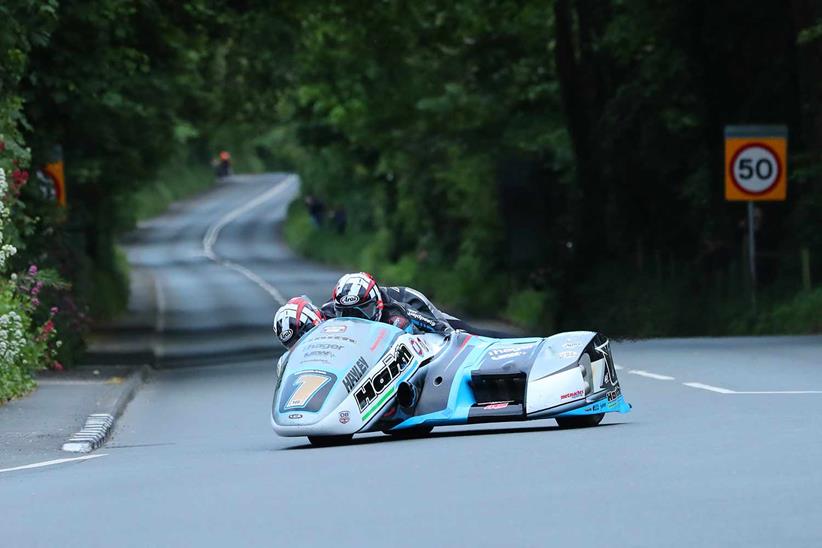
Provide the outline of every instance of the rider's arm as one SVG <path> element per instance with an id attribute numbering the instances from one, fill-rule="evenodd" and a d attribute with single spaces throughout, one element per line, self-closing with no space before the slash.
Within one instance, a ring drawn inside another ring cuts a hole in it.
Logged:
<path id="1" fill-rule="evenodd" d="M 415 328 L 423 332 L 428 332 L 444 334 L 449 334 L 455 330 L 446 322 L 431 315 L 423 313 L 404 305 L 404 312 Z"/>
<path id="2" fill-rule="evenodd" d="M 334 300 L 332 299 L 321 306 L 321 311 L 325 319 L 329 319 L 333 318 L 337 316 L 336 311 L 334 305 Z"/>

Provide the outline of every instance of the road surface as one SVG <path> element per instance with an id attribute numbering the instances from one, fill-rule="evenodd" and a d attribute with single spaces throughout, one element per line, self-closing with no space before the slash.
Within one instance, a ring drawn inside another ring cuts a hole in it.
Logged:
<path id="1" fill-rule="evenodd" d="M 822 392 L 820 336 L 643 341 L 614 345 L 623 392 L 635 408 L 630 415 L 607 415 L 600 428 L 560 431 L 552 420 L 518 424 L 436 429 L 429 438 L 404 441 L 373 434 L 341 447 L 311 448 L 303 438 L 277 438 L 268 425 L 273 376 L 271 360 L 239 361 L 206 367 L 180 367 L 155 371 L 126 410 L 112 438 L 94 459 L 0 474 L 0 511 L 4 546 L 650 546 L 822 546 Z M 200 330 L 212 337 L 224 330 L 268 332 L 274 299 L 268 290 L 246 275 L 204 255 L 203 238 L 225 215 L 279 184 L 288 185 L 270 201 L 233 216 L 212 246 L 218 258 L 244 267 L 286 296 L 304 292 L 319 300 L 339 273 L 296 259 L 278 239 L 278 224 L 297 186 L 279 176 L 263 176 L 223 186 L 144 226 L 132 240 L 128 255 L 138 268 L 152 270 L 164 296 L 161 320 L 150 310 L 145 315 L 168 330 Z"/>

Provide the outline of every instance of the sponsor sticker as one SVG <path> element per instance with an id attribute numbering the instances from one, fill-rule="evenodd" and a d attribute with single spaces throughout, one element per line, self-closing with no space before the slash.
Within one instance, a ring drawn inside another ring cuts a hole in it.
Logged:
<path id="1" fill-rule="evenodd" d="M 416 320 L 429 326 L 429 327 L 433 327 L 436 325 L 436 321 L 412 309 L 408 309 L 407 312 L 408 316 L 413 320 Z"/>
<path id="2" fill-rule="evenodd" d="M 363 357 L 359 357 L 357 361 L 348 372 L 343 379 L 343 384 L 349 394 L 352 391 L 369 367 L 367 362 Z"/>
<path id="3" fill-rule="evenodd" d="M 581 344 L 580 342 L 566 342 L 562 344 L 562 348 L 569 349 L 576 348 L 582 345 Z"/>
<path id="4" fill-rule="evenodd" d="M 346 424 L 351 421 L 350 420 L 350 412 L 348 411 L 340 411 L 339 414 L 339 422 L 342 424 Z"/>
<path id="5" fill-rule="evenodd" d="M 381 362 L 382 366 L 376 374 L 366 380 L 364 384 L 354 393 L 360 412 L 365 411 L 368 406 L 376 400 L 400 375 L 413 361 L 413 356 L 408 347 L 403 344 L 399 344 L 394 352 L 389 354 L 383 358 Z"/>
<path id="6" fill-rule="evenodd" d="M 577 391 L 572 392 L 561 395 L 561 400 L 567 399 L 570 398 L 578 398 L 583 396 L 585 391 L 581 390 L 577 390 Z"/>
<path id="7" fill-rule="evenodd" d="M 430 349 L 426 342 L 420 337 L 413 337 L 410 342 L 412 348 L 418 356 L 422 357 L 426 352 L 430 352 Z"/>
<path id="8" fill-rule="evenodd" d="M 342 350 L 345 346 L 340 344 L 314 342 L 305 347 L 307 351 L 308 350 Z"/>
<path id="9" fill-rule="evenodd" d="M 509 406 L 509 402 L 494 402 L 483 406 L 484 409 L 489 410 L 494 410 L 503 409 Z"/>
<path id="10" fill-rule="evenodd" d="M 536 343 L 528 343 L 526 344 L 521 344 L 517 345 L 500 347 L 491 349 L 488 353 L 489 359 L 496 361 L 510 359 L 526 355 L 528 351 L 534 347 Z"/>
<path id="11" fill-rule="evenodd" d="M 304 416 L 303 415 L 299 413 L 293 413 L 288 415 L 288 418 L 293 420 L 300 419 Z"/>
<path id="12" fill-rule="evenodd" d="M 614 402 L 621 394 L 621 390 L 619 385 L 617 384 L 614 389 L 614 390 L 607 393 L 607 398 L 608 402 Z"/>
<path id="13" fill-rule="evenodd" d="M 347 306 L 356 304 L 360 301 L 360 297 L 357 295 L 345 295 L 340 298 L 340 304 Z"/>
<path id="14" fill-rule="evenodd" d="M 291 329 L 286 329 L 280 333 L 279 337 L 281 341 L 288 341 L 293 335 L 293 330 Z"/>
<path id="15" fill-rule="evenodd" d="M 341 333 L 346 331 L 347 327 L 346 325 L 331 325 L 331 326 L 324 327 L 323 332 L 328 333 Z"/>
<path id="16" fill-rule="evenodd" d="M 558 357 L 562 359 L 567 359 L 574 358 L 578 355 L 576 351 L 563 351 L 558 353 Z"/>

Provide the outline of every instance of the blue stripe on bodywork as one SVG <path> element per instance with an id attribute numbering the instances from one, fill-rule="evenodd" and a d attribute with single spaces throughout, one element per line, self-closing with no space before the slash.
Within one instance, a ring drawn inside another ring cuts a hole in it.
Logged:
<path id="1" fill-rule="evenodd" d="M 469 385 L 472 371 L 477 369 L 481 366 L 482 362 L 479 358 L 496 339 L 475 336 L 477 343 L 469 341 L 468 346 L 473 348 L 458 367 L 462 368 L 458 375 L 460 375 L 459 382 L 455 379 L 451 386 L 447 407 L 439 411 L 409 418 L 391 429 L 396 430 L 412 427 L 424 423 L 434 425 L 460 424 L 467 423 L 470 407 L 477 403 Z"/>
<path id="2" fill-rule="evenodd" d="M 580 407 L 576 409 L 559 414 L 556 416 L 572 416 L 589 415 L 612 412 L 627 413 L 631 411 L 632 406 L 624 400 L 624 396 L 621 394 L 616 400 L 609 402 L 605 399 L 586 405 Z"/>

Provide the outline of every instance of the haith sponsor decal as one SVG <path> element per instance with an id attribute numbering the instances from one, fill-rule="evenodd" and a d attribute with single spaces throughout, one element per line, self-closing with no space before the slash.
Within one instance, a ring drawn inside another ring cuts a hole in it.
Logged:
<path id="1" fill-rule="evenodd" d="M 567 399 L 570 398 L 576 398 L 581 397 L 585 394 L 583 390 L 578 390 L 573 392 L 564 394 L 561 396 L 561 400 Z"/>
<path id="2" fill-rule="evenodd" d="M 395 354 L 384 357 L 382 361 L 384 367 L 378 371 L 375 375 L 366 381 L 354 394 L 361 412 L 367 408 L 369 404 L 373 402 L 400 374 L 412 361 L 413 357 L 410 350 L 404 345 L 400 344 L 397 348 Z"/>
<path id="3" fill-rule="evenodd" d="M 533 348 L 534 343 L 530 343 L 528 344 L 524 344 L 495 348 L 490 350 L 488 354 L 491 359 L 495 361 L 505 359 L 509 359 L 526 355 L 527 351 Z"/>
<path id="4" fill-rule="evenodd" d="M 368 364 L 363 357 L 360 357 L 355 364 L 343 379 L 343 384 L 349 394 L 368 369 Z"/>

